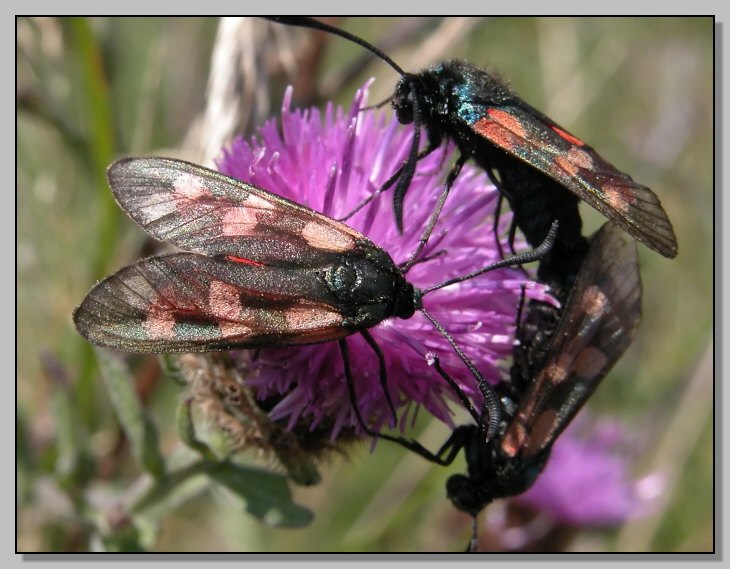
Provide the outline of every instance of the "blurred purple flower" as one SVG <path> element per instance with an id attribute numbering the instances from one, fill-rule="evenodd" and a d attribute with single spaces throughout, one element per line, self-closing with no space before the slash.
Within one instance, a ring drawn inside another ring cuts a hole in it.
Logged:
<path id="1" fill-rule="evenodd" d="M 280 128 L 274 119 L 264 124 L 255 140 L 236 139 L 218 162 L 221 171 L 334 217 L 342 218 L 386 181 L 407 157 L 413 130 L 376 111 L 359 112 L 364 103 L 366 86 L 356 96 L 348 113 L 329 104 L 322 116 L 317 109 L 291 110 L 292 88 L 285 93 Z M 336 342 L 298 348 L 262 350 L 249 380 L 259 399 L 274 398 L 279 401 L 269 413 L 273 420 L 285 420 L 290 428 L 303 422 L 313 428 L 331 424 L 333 440 L 345 426 L 361 431 L 349 401 L 341 355 Z M 449 331 L 489 381 L 496 385 L 504 375 L 501 361 L 512 354 L 516 310 L 524 284 L 529 298 L 548 299 L 545 286 L 529 281 L 520 269 L 503 269 L 427 295 L 423 304 Z M 447 401 L 456 399 L 452 391 L 426 360 L 427 353 L 438 354 L 444 367 L 481 409 L 482 402 L 474 380 L 445 339 L 418 313 L 408 320 L 389 319 L 370 330 L 386 356 L 390 394 L 400 414 L 399 426 L 402 430 L 420 405 L 443 422 L 451 423 Z M 423 256 L 442 251 L 446 253 L 412 268 L 407 280 L 421 288 L 473 271 L 499 259 L 492 227 L 497 195 L 483 171 L 465 167 L 459 176 Z M 397 264 L 406 261 L 416 246 L 443 183 L 444 166 L 448 166 L 453 148 L 442 148 L 420 161 L 406 199 L 404 235 L 399 235 L 394 224 L 390 192 L 376 199 L 347 222 L 389 253 Z M 360 409 L 376 430 L 392 420 L 379 382 L 378 365 L 373 351 L 358 334 L 347 338 Z M 499 222 L 504 230 L 510 223 L 511 214 L 503 214 Z"/>
<path id="2" fill-rule="evenodd" d="M 638 516 L 645 515 L 650 511 L 655 498 L 662 490 L 657 487 L 651 488 L 647 486 L 648 479 L 634 480 L 630 472 L 630 458 L 636 455 L 640 443 L 631 439 L 629 434 L 618 422 L 605 418 L 593 421 L 583 412 L 571 424 L 555 443 L 546 467 L 542 474 L 528 491 L 513 499 L 521 504 L 546 513 L 555 521 L 573 525 L 599 526 L 616 524 Z"/>

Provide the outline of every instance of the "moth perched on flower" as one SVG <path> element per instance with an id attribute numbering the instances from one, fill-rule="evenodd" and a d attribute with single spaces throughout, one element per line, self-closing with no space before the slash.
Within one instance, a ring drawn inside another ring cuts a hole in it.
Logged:
<path id="1" fill-rule="evenodd" d="M 637 240 L 669 259 L 677 255 L 677 244 L 671 223 L 654 192 L 608 162 L 590 146 L 519 97 L 498 74 L 458 60 L 445 61 L 415 73 L 406 72 L 386 54 L 363 39 L 346 31 L 309 17 L 269 16 L 269 20 L 288 25 L 314 29 L 339 36 L 368 50 L 389 65 L 401 76 L 391 97 L 393 110 L 401 123 L 415 125 L 408 159 L 392 169 L 393 175 L 378 191 L 383 191 L 398 181 L 392 198 L 397 227 L 403 228 L 403 204 L 406 192 L 411 190 L 416 163 L 448 140 L 458 145 L 459 155 L 443 189 L 442 200 L 446 199 L 465 162 L 471 158 L 485 171 L 512 208 L 514 225 L 522 231 L 527 242 L 534 247 L 541 243 L 555 220 L 560 224 L 555 244 L 538 271 L 540 280 L 558 288 L 563 273 L 575 273 L 587 246 L 581 232 L 582 223 L 578 208 L 579 200 L 585 201 Z M 428 146 L 419 150 L 421 128 L 427 130 Z M 431 221 L 438 219 L 439 210 L 436 206 Z M 429 223 L 424 233 L 424 240 L 432 227 Z"/>
<path id="2" fill-rule="evenodd" d="M 505 269 L 439 290 L 444 283 L 494 263 L 503 264 L 493 243 L 488 212 L 496 196 L 482 175 L 463 176 L 464 191 L 474 195 L 469 208 L 449 207 L 431 243 L 413 263 L 408 282 L 396 262 L 406 261 L 418 242 L 415 232 L 402 239 L 382 219 L 377 201 L 351 221 L 351 227 L 335 220 L 381 183 L 382 174 L 405 156 L 408 134 L 394 121 L 387 125 L 378 113 L 360 112 L 363 94 L 358 95 L 348 116 L 328 109 L 323 125 L 318 115 L 289 112 L 290 91 L 285 99 L 281 132 L 271 122 L 261 129 L 262 146 L 237 142 L 220 163 L 223 171 L 245 179 L 245 183 L 186 162 L 160 158 L 123 159 L 109 167 L 109 182 L 120 206 L 151 235 L 190 251 L 143 259 L 97 284 L 73 315 L 78 330 L 93 343 L 131 352 L 183 352 L 299 345 L 340 340 L 312 348 L 260 353 L 253 385 L 259 397 L 284 396 L 270 414 L 276 420 L 287 416 L 290 425 L 304 418 L 314 427 L 328 416 L 335 436 L 345 425 L 375 433 L 404 407 L 419 405 L 446 422 L 450 419 L 446 401 L 456 390 L 473 400 L 475 408 L 482 409 L 500 375 L 497 361 L 510 352 L 516 307 L 524 284 L 531 298 L 548 300 L 544 287 L 531 284 L 520 271 Z M 436 152 L 415 178 L 433 206 L 439 185 L 438 167 L 448 155 Z M 454 383 L 450 387 L 424 363 L 428 352 L 440 353 Z M 452 337 L 434 329 L 432 321 L 442 321 L 462 348 L 451 356 Z M 418 309 L 428 316 L 409 319 L 403 328 L 386 317 L 409 318 Z M 343 365 L 340 352 L 347 352 L 352 373 Z M 465 354 L 480 365 L 464 369 Z M 342 340 L 357 331 L 362 337 Z"/>

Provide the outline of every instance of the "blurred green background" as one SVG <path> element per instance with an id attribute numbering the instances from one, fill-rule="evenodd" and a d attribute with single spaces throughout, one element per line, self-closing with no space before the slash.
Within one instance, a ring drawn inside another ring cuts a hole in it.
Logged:
<path id="1" fill-rule="evenodd" d="M 176 155 L 204 161 L 212 127 L 202 118 L 218 21 L 214 19 L 34 19 L 17 20 L 18 360 L 17 364 L 19 551 L 83 551 L 103 547 L 97 536 L 109 530 L 110 510 L 139 482 L 140 472 L 121 433 L 93 351 L 74 331 L 70 314 L 96 279 L 139 256 L 145 241 L 141 231 L 115 206 L 105 182 L 105 167 L 117 156 L 132 154 Z M 711 551 L 714 546 L 713 499 L 713 100 L 713 21 L 709 18 L 553 18 L 413 19 L 349 18 L 336 23 L 380 46 L 408 71 L 448 57 L 461 57 L 481 67 L 499 69 L 520 96 L 598 149 L 603 156 L 656 192 L 675 227 L 680 255 L 670 261 L 639 246 L 644 292 L 644 318 L 636 340 L 591 401 L 591 408 L 623 419 L 647 446 L 633 468 L 637 477 L 658 474 L 666 486 L 652 515 L 611 529 L 557 528 L 553 546 L 572 551 Z M 467 542 L 471 521 L 445 501 L 444 481 L 464 463 L 443 470 L 388 444 L 379 444 L 373 456 L 364 444 L 322 465 L 323 483 L 314 488 L 293 488 L 295 501 L 316 513 L 312 524 L 302 529 L 272 529 L 212 494 L 196 490 L 163 520 L 152 541 L 155 551 L 460 551 Z M 320 104 L 329 97 L 344 105 L 368 76 L 378 77 L 369 100 L 386 98 L 397 78 L 394 72 L 345 41 L 248 20 L 242 26 L 243 62 L 255 57 L 240 100 L 233 100 L 238 127 L 250 131 L 270 107 L 277 114 L 285 84 L 293 82 L 301 102 Z M 173 415 L 182 390 L 160 376 L 155 361 L 136 358 L 130 362 L 141 399 L 158 430 L 164 457 L 180 445 Z M 425 444 L 435 447 L 446 431 L 426 425 Z M 590 208 L 584 208 L 586 227 L 594 230 L 604 221 Z"/>

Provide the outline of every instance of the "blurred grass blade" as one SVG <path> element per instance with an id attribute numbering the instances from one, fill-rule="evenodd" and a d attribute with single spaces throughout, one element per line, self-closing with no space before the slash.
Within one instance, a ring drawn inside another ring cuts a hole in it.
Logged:
<path id="1" fill-rule="evenodd" d="M 111 401 L 121 425 L 130 443 L 133 455 L 139 466 L 156 478 L 160 477 L 164 474 L 165 468 L 164 461 L 160 453 L 158 432 L 150 418 L 141 405 L 134 388 L 134 380 L 124 362 L 118 358 L 103 350 L 96 350 L 97 356 L 102 373 Z"/>
<path id="2" fill-rule="evenodd" d="M 31 445 L 31 440 L 28 425 L 28 418 L 22 407 L 18 407 L 16 415 L 16 504 L 20 507 L 24 506 L 32 497 L 32 477 L 35 476 L 36 462 Z"/>
<path id="3" fill-rule="evenodd" d="M 51 381 L 51 408 L 55 423 L 56 436 L 55 441 L 55 471 L 59 484 L 68 490 L 84 486 L 92 478 L 94 467 L 93 460 L 88 453 L 88 437 L 75 410 L 74 394 L 66 370 L 51 352 L 43 352 L 41 356 L 41 364 L 44 374 Z M 78 497 L 77 492 L 70 492 L 71 495 Z"/>
<path id="4" fill-rule="evenodd" d="M 307 509 L 293 503 L 291 494 L 285 477 L 275 473 L 225 462 L 208 474 L 212 479 L 232 492 L 244 502 L 246 511 L 269 525 L 277 527 L 301 527 L 309 524 L 313 518 L 313 514 Z"/>
<path id="5" fill-rule="evenodd" d="M 101 205 L 95 227 L 97 234 L 94 239 L 97 244 L 97 250 L 91 262 L 92 275 L 99 279 L 107 273 L 108 265 L 115 248 L 120 218 L 120 214 L 110 192 L 106 190 L 106 168 L 111 162 L 117 152 L 109 85 L 100 42 L 94 33 L 89 18 L 74 17 L 62 20 L 70 52 L 76 55 L 78 62 L 78 95 L 81 99 L 88 119 L 86 137 L 89 150 L 87 161 L 91 166 L 91 175 L 100 191 L 97 197 Z M 89 344 L 84 342 L 81 346 L 79 374 L 76 384 L 76 393 L 78 401 L 78 411 L 87 425 L 94 426 L 97 418 L 94 402 L 95 393 L 93 378 L 95 367 L 93 352 Z"/>

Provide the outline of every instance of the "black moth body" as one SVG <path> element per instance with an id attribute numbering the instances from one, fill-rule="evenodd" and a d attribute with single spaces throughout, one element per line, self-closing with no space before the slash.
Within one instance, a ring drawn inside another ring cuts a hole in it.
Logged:
<path id="1" fill-rule="evenodd" d="M 554 287 L 558 296 L 566 296 L 571 283 L 566 281 L 564 274 L 575 275 L 588 245 L 581 234 L 581 220 L 578 210 L 579 200 L 584 200 L 633 237 L 666 257 L 676 257 L 677 245 L 671 224 L 656 195 L 602 158 L 594 149 L 517 96 L 496 73 L 485 71 L 467 63 L 453 60 L 436 64 L 417 73 L 405 72 L 385 54 L 364 40 L 337 28 L 307 17 L 268 17 L 279 23 L 316 29 L 337 35 L 368 49 L 393 67 L 401 76 L 391 100 L 399 122 L 415 125 L 415 132 L 410 157 L 395 175 L 394 210 L 398 227 L 402 229 L 403 201 L 418 160 L 447 140 L 457 143 L 461 155 L 445 184 L 444 193 L 448 192 L 463 163 L 470 158 L 483 168 L 510 204 L 514 214 L 513 221 L 533 247 L 542 242 L 554 221 L 558 221 L 559 229 L 555 244 L 538 270 L 538 279 Z M 418 153 L 421 126 L 427 129 L 428 146 Z M 435 222 L 435 217 L 423 236 L 426 240 Z"/>

